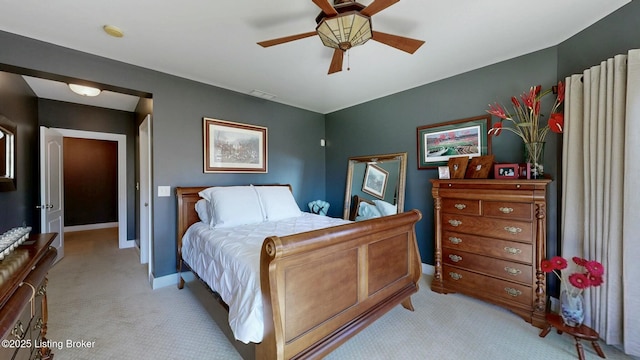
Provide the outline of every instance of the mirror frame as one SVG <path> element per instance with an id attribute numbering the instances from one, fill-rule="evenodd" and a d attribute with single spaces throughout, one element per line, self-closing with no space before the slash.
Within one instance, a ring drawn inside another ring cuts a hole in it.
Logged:
<path id="1" fill-rule="evenodd" d="M 352 191 L 353 172 L 355 164 L 362 163 L 376 162 L 380 161 L 399 160 L 400 164 L 399 163 L 397 206 L 398 213 L 404 212 L 405 189 L 406 181 L 407 152 L 400 152 L 398 153 L 383 154 L 375 155 L 350 157 L 348 161 L 348 167 L 345 192 L 345 197 L 343 211 L 343 219 L 349 220 L 352 200 Z"/>
<path id="2" fill-rule="evenodd" d="M 6 134 L 11 134 L 11 143 L 7 145 L 5 158 L 0 160 L 7 164 L 7 174 L 0 174 L 0 191 L 12 191 L 16 190 L 16 142 L 17 128 L 16 124 L 6 117 L 0 114 L 0 129 Z"/>

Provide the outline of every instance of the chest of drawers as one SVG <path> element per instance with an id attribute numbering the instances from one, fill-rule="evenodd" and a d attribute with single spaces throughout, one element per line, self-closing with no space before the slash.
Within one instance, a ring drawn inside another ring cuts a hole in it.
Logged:
<path id="1" fill-rule="evenodd" d="M 47 329 L 47 304 L 46 289 L 47 281 L 46 276 L 56 257 L 57 253 L 56 249 L 50 246 L 57 234 L 52 232 L 47 234 L 32 234 L 28 240 L 17 248 L 0 262 L 0 333 L 2 341 L 0 348 L 0 359 L 23 360 L 52 359 L 53 355 L 47 345 L 46 335 Z"/>
<path id="2" fill-rule="evenodd" d="M 546 294 L 546 275 L 540 268 L 540 260 L 546 256 L 546 189 L 550 179 L 531 180 L 461 179 L 457 180 L 432 180 L 432 193 L 434 200 L 435 240 L 435 272 L 431 287 L 433 291 L 441 293 L 460 292 L 507 308 L 537 327 L 545 326 Z"/>

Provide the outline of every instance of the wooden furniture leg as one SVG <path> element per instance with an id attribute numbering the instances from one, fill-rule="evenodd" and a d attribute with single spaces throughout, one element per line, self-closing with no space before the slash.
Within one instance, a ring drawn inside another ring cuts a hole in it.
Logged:
<path id="1" fill-rule="evenodd" d="M 540 337 L 544 338 L 549 333 L 552 328 L 552 326 L 551 325 L 547 325 L 547 327 L 543 329 L 539 335 Z"/>
<path id="2" fill-rule="evenodd" d="M 410 310 L 410 311 L 414 311 L 414 308 L 412 304 L 411 299 L 412 298 L 408 297 L 401 303 L 404 308 Z"/>
<path id="3" fill-rule="evenodd" d="M 584 360 L 584 351 L 581 343 L 579 339 L 580 338 L 574 337 L 576 342 L 576 350 L 577 348 L 578 356 L 579 360 Z"/>
<path id="4" fill-rule="evenodd" d="M 47 342 L 46 336 L 48 329 L 48 308 L 47 295 L 46 291 L 49 279 L 45 278 L 42 288 L 38 290 L 42 292 L 42 326 L 40 330 L 41 332 L 41 338 L 43 342 Z M 53 358 L 50 347 L 40 347 L 40 359 L 44 360 L 48 360 Z"/>
<path id="5" fill-rule="evenodd" d="M 599 335 L 596 331 L 583 324 L 579 326 L 573 327 L 565 326 L 560 315 L 554 314 L 547 314 L 546 319 L 547 323 L 545 328 L 540 332 L 539 336 L 544 338 L 550 331 L 552 327 L 556 327 L 558 335 L 564 332 L 570 335 L 575 339 L 578 356 L 579 360 L 584 360 L 584 349 L 580 340 L 582 339 L 590 341 L 597 354 L 602 358 L 606 358 L 604 353 L 598 343 Z"/>
<path id="6" fill-rule="evenodd" d="M 601 358 L 606 358 L 606 357 L 603 351 L 599 345 L 597 341 L 593 341 L 591 342 L 594 349 Z"/>

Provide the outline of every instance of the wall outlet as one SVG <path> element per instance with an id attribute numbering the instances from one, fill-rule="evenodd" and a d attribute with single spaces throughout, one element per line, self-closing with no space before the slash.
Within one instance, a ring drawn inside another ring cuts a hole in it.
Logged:
<path id="1" fill-rule="evenodd" d="M 158 197 L 169 197 L 170 195 L 170 186 L 158 186 Z"/>

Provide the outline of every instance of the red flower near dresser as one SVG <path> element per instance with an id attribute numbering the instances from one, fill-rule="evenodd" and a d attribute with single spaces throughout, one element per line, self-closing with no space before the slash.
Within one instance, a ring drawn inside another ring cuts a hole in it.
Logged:
<path id="1" fill-rule="evenodd" d="M 599 262 L 576 257 L 572 258 L 573 262 L 578 269 L 574 272 L 569 274 L 566 272 L 558 273 L 562 270 L 567 269 L 568 265 L 567 260 L 560 256 L 556 256 L 549 260 L 542 260 L 540 265 L 542 270 L 547 273 L 551 272 L 555 274 L 570 294 L 574 296 L 581 294 L 586 288 L 600 286 L 603 282 L 604 269 L 603 265 Z"/>

